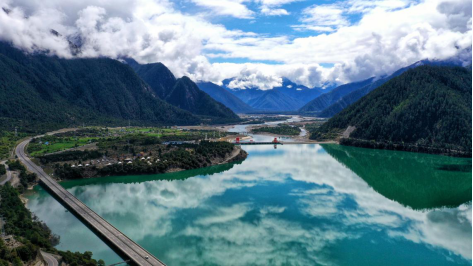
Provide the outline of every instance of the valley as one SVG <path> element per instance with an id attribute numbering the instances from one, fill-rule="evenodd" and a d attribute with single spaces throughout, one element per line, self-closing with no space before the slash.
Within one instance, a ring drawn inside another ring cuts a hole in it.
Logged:
<path id="1" fill-rule="evenodd" d="M 241 146 L 248 154 L 248 158 L 242 162 L 164 174 L 112 176 L 84 179 L 66 180 L 60 183 L 67 190 L 167 264 L 179 264 L 188 265 L 196 261 L 220 263 L 241 261 L 243 259 L 230 254 L 246 252 L 245 263 L 257 261 L 280 260 L 288 256 L 280 253 L 289 248 L 298 254 L 290 259 L 302 263 L 316 259 L 322 261 L 340 261 L 337 249 L 354 249 L 358 246 L 370 246 L 370 239 L 377 239 L 376 249 L 388 249 L 398 254 L 410 247 L 417 256 L 395 260 L 405 265 L 414 265 L 426 259 L 444 265 L 467 265 L 471 258 L 467 249 L 450 242 L 439 243 L 429 238 L 424 238 L 419 242 L 411 240 L 410 231 L 414 231 L 418 237 L 431 234 L 444 240 L 455 234 L 455 241 L 467 246 L 471 239 L 466 233 L 470 228 L 459 222 L 471 209 L 471 171 L 459 171 L 451 166 L 471 165 L 471 159 L 466 159 L 416 153 L 381 151 L 330 144 L 279 145 L 276 150 L 271 146 Z M 53 198 L 39 185 L 28 196 L 28 208 L 44 220 L 61 239 L 58 249 L 94 250 L 94 258 L 101 258 L 107 262 L 120 261 L 120 257 Z M 377 264 L 381 258 L 364 256 L 342 259 L 364 263 Z M 311 247 L 315 236 L 319 236 L 322 247 L 308 252 L 306 248 Z M 246 134 L 247 125 L 238 125 L 228 128 L 239 134 Z M 273 138 L 265 135 L 249 134 L 253 140 L 265 140 Z M 265 252 L 253 252 L 256 242 L 266 247 Z M 184 258 L 175 252 L 176 247 L 188 255 Z M 222 241 L 228 244 L 226 249 L 221 249 Z M 325 249 L 325 257 L 316 256 Z M 242 230 L 251 234 L 240 236 Z M 435 217 L 448 217 L 438 221 Z M 364 250 L 358 250 L 357 254 L 364 254 Z M 458 182 L 449 182 L 454 177 Z"/>
<path id="2" fill-rule="evenodd" d="M 56 264 L 97 266 L 126 263 L 140 265 L 305 265 L 384 265 L 387 253 L 392 265 L 471 265 L 471 118 L 471 63 L 455 58 L 440 60 L 424 59 L 382 74 L 314 83 L 293 73 L 275 78 L 261 73 L 249 77 L 207 76 L 200 63 L 192 63 L 193 73 L 177 70 L 175 64 L 135 59 L 125 53 L 108 57 L 82 56 L 75 58 L 52 56 L 46 51 L 31 53 L 0 40 L 0 220 L 3 232 L 0 242 L 0 265 L 49 265 Z M 69 48 L 80 54 L 80 47 L 69 42 Z M 62 37 L 58 31 L 50 30 L 49 34 Z M 265 84 L 254 85 L 261 77 Z"/>

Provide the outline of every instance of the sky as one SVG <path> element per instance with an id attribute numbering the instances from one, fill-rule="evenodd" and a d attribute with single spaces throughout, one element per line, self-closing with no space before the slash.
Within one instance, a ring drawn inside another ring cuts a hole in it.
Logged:
<path id="1" fill-rule="evenodd" d="M 227 78 L 235 78 L 231 85 L 236 88 L 246 86 L 268 89 L 281 85 L 282 78 L 286 77 L 297 83 L 310 87 L 327 87 L 391 73 L 400 68 L 424 59 L 441 60 L 458 56 L 468 50 L 471 61 L 472 29 L 472 0 L 466 0 L 354 0 L 340 1 L 318 0 L 47 0 L 38 1 L 24 0 L 0 0 L 0 6 L 9 12 L 0 12 L 0 40 L 9 42 L 28 53 L 41 52 L 65 58 L 82 57 L 105 57 L 116 58 L 131 57 L 141 63 L 163 62 L 178 78 L 185 75 L 196 81 L 209 81 L 218 83 Z M 72 54 L 68 41 L 81 45 L 80 54 Z M 61 36 L 51 35 L 51 28 L 58 32 Z"/>

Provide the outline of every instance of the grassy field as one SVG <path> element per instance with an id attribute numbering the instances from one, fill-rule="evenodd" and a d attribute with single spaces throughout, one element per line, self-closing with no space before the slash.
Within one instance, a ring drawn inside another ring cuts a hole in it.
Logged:
<path id="1" fill-rule="evenodd" d="M 86 137 L 79 137 L 75 138 L 69 137 L 64 138 L 52 136 L 48 136 L 39 140 L 32 142 L 28 145 L 28 151 L 31 156 L 38 156 L 54 152 L 65 150 L 72 148 L 79 147 L 93 142 L 98 138 Z"/>
<path id="2" fill-rule="evenodd" d="M 268 126 L 256 128 L 251 129 L 251 132 L 256 133 L 270 133 L 280 135 L 293 135 L 291 136 L 299 135 L 301 131 L 299 127 L 287 125 L 285 124 L 279 124 L 281 125 L 274 126 L 272 127 Z"/>
<path id="3" fill-rule="evenodd" d="M 23 133 L 19 133 L 17 137 L 15 134 L 11 132 L 0 132 L 0 159 L 4 159 L 9 158 L 13 149 L 16 145 L 19 140 L 27 136 L 27 135 Z"/>
<path id="4" fill-rule="evenodd" d="M 31 143 L 28 146 L 28 151 L 31 156 L 35 157 L 50 153 L 61 151 L 83 146 L 88 144 L 97 142 L 101 139 L 111 139 L 138 136 L 154 137 L 158 138 L 162 141 L 181 140 L 189 140 L 204 139 L 206 135 L 209 138 L 221 136 L 226 136 L 226 132 L 222 132 L 199 130 L 185 130 L 166 128 L 154 128 L 146 127 L 142 128 L 138 127 L 122 128 L 107 128 L 91 127 L 72 132 L 62 133 L 52 136 L 45 136 L 39 139 L 33 139 Z"/>

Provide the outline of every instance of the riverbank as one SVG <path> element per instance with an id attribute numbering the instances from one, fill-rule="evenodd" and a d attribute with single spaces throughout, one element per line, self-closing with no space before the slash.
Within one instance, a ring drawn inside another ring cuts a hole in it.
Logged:
<path id="1" fill-rule="evenodd" d="M 53 169 L 54 177 L 59 180 L 90 178 L 94 178 L 108 176 L 135 175 L 159 174 L 175 172 L 200 168 L 239 161 L 246 159 L 247 155 L 246 151 L 230 143 L 224 142 L 206 142 L 204 141 L 198 144 L 189 144 L 177 145 L 169 147 L 159 147 L 160 151 L 153 151 L 141 156 L 119 159 L 108 163 L 101 160 L 90 159 L 89 163 L 77 164 L 81 161 L 76 160 L 52 162 L 42 166 Z"/>
<path id="2" fill-rule="evenodd" d="M 455 157 L 471 158 L 472 154 L 471 152 L 453 149 L 439 148 L 434 147 L 430 146 L 425 146 L 405 143 L 379 142 L 358 139 L 348 138 L 342 138 L 338 141 L 340 145 L 356 147 L 384 150 L 403 151 L 421 153 L 440 155 Z"/>

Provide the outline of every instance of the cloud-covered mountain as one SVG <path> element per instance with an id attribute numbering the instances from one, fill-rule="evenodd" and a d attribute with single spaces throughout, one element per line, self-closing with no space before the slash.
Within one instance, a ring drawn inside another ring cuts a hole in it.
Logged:
<path id="1" fill-rule="evenodd" d="M 214 99 L 219 102 L 223 104 L 229 108 L 233 111 L 237 113 L 246 113 L 250 112 L 255 111 L 254 109 L 224 88 L 216 84 L 209 82 L 197 82 L 198 88 L 205 92 Z"/>
<path id="2" fill-rule="evenodd" d="M 231 88 L 234 84 L 235 78 L 230 79 L 223 80 L 223 87 L 253 108 L 268 111 L 295 111 L 314 98 L 331 90 L 331 88 L 324 89 L 320 88 L 310 88 L 293 82 L 287 78 L 282 78 L 282 82 L 281 85 L 266 90 L 262 90 L 254 87 Z"/>
<path id="3" fill-rule="evenodd" d="M 163 1 L 143 0 L 60 1 L 0 0 L 0 28 L 0 38 L 29 53 L 40 52 L 65 58 L 82 57 L 134 58 L 141 63 L 163 62 L 176 77 L 187 76 L 194 80 L 210 81 L 219 84 L 225 78 L 236 77 L 251 87 L 264 88 L 281 86 L 282 76 L 308 87 L 320 87 L 328 83 L 342 84 L 377 76 L 389 75 L 400 68 L 426 58 L 442 60 L 455 55 L 472 44 L 471 34 L 471 0 L 379 1 L 346 1 L 326 2 L 301 1 L 290 10 L 286 9 L 292 1 Z M 277 19 L 274 15 L 285 17 L 277 21 L 282 27 L 267 27 Z M 254 20 L 250 28 L 240 21 L 246 19 Z M 71 43 L 81 50 L 71 49 Z M 58 34 L 51 34 L 51 29 L 55 30 Z M 226 16 L 224 20 L 215 17 Z"/>
<path id="4" fill-rule="evenodd" d="M 373 140 L 382 144 L 381 147 L 393 148 L 392 143 L 413 145 L 414 149 L 419 145 L 419 149 L 428 146 L 447 152 L 449 150 L 466 152 L 471 158 L 471 151 L 472 137 L 471 133 L 472 123 L 472 75 L 471 70 L 461 67 L 423 65 L 418 67 L 412 68 L 387 82 L 345 109 L 330 119 L 311 135 L 311 138 L 318 139 L 323 138 L 324 134 L 343 131 L 349 126 L 355 127 L 349 137 L 366 141 L 367 146 Z"/>
<path id="5" fill-rule="evenodd" d="M 471 48 L 463 50 L 458 56 L 443 60 L 422 60 L 406 67 L 400 69 L 388 76 L 377 78 L 371 78 L 364 81 L 346 84 L 336 88 L 331 92 L 321 96 L 312 101 L 299 110 L 302 113 L 315 113 L 320 117 L 331 117 L 369 93 L 393 78 L 397 77 L 406 71 L 413 68 L 424 65 L 441 66 L 463 66 L 466 64 L 471 64 Z"/>
<path id="6" fill-rule="evenodd" d="M 41 55 L 27 55 L 5 43 L 0 41 L 0 128 L 11 128 L 18 125 L 22 130 L 35 132 L 47 129 L 80 125 L 84 123 L 105 125 L 110 124 L 124 124 L 131 120 L 135 123 L 156 125 L 163 124 L 171 125 L 176 124 L 198 124 L 201 120 L 189 112 L 173 106 L 160 99 L 148 85 L 140 79 L 130 67 L 118 61 L 106 58 L 77 59 L 71 60 Z"/>
<path id="7" fill-rule="evenodd" d="M 332 89 L 330 88 L 325 89 L 317 87 L 311 88 L 305 87 L 307 86 L 297 84 L 293 82 L 287 78 L 283 77 L 282 86 L 278 87 L 274 87 L 273 90 L 276 90 L 288 96 L 301 102 L 306 103 L 325 93 L 330 91 Z"/>
<path id="8" fill-rule="evenodd" d="M 240 119 L 235 113 L 223 104 L 215 100 L 206 93 L 198 88 L 194 82 L 187 77 L 176 79 L 169 69 L 161 63 L 155 63 L 142 65 L 131 59 L 124 59 L 125 62 L 135 70 L 138 75 L 149 85 L 157 96 L 163 100 L 179 108 L 192 112 L 192 113 L 209 119 L 214 123 L 238 122 Z"/>

